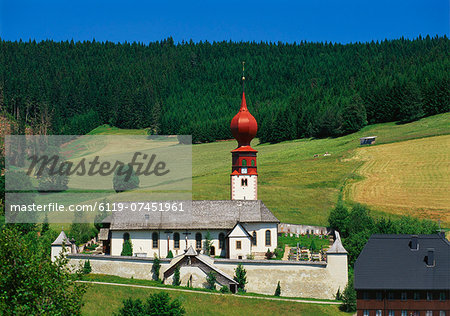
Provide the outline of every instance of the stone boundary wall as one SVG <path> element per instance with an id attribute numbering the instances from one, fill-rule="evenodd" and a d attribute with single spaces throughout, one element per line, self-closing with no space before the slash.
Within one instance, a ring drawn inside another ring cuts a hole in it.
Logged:
<path id="1" fill-rule="evenodd" d="M 292 224 L 286 223 L 279 223 L 278 226 L 278 233 L 281 234 L 304 235 L 308 234 L 317 235 L 327 235 L 331 232 L 331 228 L 322 226 L 306 225 Z"/>
<path id="2" fill-rule="evenodd" d="M 280 281 L 282 296 L 324 299 L 333 299 L 338 289 L 342 292 L 347 282 L 347 255 L 328 255 L 328 262 L 305 262 L 270 260 L 248 260 L 214 259 L 213 265 L 230 276 L 234 276 L 236 267 L 239 263 L 243 265 L 247 272 L 247 280 L 246 291 L 251 292 L 270 295 L 274 294 L 278 281 Z M 152 280 L 153 276 L 152 271 L 153 258 L 128 257 L 97 255 L 69 254 L 70 264 L 76 266 L 82 264 L 89 259 L 92 269 L 91 273 L 115 275 L 120 277 Z M 162 280 L 164 271 L 169 268 L 171 259 L 161 259 L 161 266 L 160 277 Z M 197 271 L 195 277 L 199 282 L 194 282 L 194 286 L 201 286 L 206 276 Z M 187 280 L 188 276 L 184 275 L 182 270 L 181 280 Z"/>

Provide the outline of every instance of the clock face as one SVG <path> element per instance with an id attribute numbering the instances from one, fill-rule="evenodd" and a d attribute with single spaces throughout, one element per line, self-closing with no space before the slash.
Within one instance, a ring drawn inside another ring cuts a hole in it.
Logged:
<path id="1" fill-rule="evenodd" d="M 243 174 L 247 174 L 247 168 L 241 168 L 241 173 Z"/>

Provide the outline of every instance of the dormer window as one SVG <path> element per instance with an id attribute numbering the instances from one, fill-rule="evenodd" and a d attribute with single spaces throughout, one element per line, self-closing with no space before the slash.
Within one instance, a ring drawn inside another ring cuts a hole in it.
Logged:
<path id="1" fill-rule="evenodd" d="M 427 256 L 425 258 L 426 263 L 427 267 L 433 267 L 435 266 L 434 249 L 428 249 L 427 252 Z"/>

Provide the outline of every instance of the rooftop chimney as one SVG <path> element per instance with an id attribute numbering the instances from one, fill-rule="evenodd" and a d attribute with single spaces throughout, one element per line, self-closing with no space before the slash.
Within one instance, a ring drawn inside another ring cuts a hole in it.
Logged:
<path id="1" fill-rule="evenodd" d="M 418 244 L 418 237 L 417 235 L 413 235 L 412 237 L 411 235 L 410 248 L 412 250 L 418 250 L 419 245 Z"/>
<path id="2" fill-rule="evenodd" d="M 435 249 L 430 248 L 428 250 L 427 248 L 426 264 L 431 267 L 435 265 L 434 250 Z"/>

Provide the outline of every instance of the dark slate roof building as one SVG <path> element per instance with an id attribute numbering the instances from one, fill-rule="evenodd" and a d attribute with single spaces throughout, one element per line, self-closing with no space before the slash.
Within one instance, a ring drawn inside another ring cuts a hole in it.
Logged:
<path id="1" fill-rule="evenodd" d="M 355 263 L 354 286 L 357 291 L 357 303 L 358 315 L 449 315 L 450 305 L 449 297 L 450 285 L 450 242 L 443 236 L 439 234 L 431 235 L 373 235 L 368 241 Z"/>

